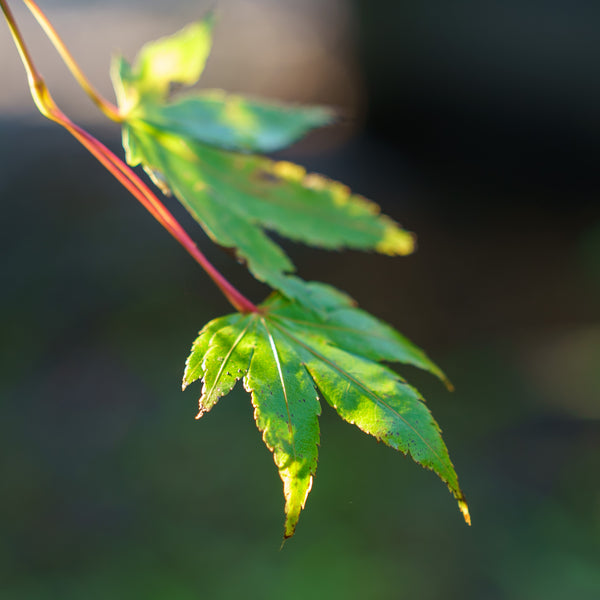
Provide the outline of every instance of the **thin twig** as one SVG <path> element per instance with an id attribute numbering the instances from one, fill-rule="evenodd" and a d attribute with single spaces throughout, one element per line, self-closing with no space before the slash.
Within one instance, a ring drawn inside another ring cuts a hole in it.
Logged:
<path id="1" fill-rule="evenodd" d="M 35 18 L 59 54 L 67 67 L 81 87 L 101 111 L 110 119 L 116 122 L 122 122 L 123 120 L 118 107 L 103 97 L 91 83 L 85 75 L 59 35 L 54 27 L 36 3 L 32 0 L 22 0 Z"/>

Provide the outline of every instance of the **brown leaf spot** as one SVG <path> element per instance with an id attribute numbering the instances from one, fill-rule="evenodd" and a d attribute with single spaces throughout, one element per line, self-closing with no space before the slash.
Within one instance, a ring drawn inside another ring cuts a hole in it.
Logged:
<path id="1" fill-rule="evenodd" d="M 277 184 L 281 183 L 281 178 L 273 172 L 260 169 L 253 174 L 254 179 L 261 183 L 273 184 Z"/>

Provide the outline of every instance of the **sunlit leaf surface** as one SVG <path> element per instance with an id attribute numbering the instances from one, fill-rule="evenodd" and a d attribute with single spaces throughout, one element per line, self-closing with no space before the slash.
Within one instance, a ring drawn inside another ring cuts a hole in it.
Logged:
<path id="1" fill-rule="evenodd" d="M 265 232 L 270 230 L 296 241 L 330 249 L 353 248 L 393 255 L 410 253 L 414 247 L 413 236 L 388 217 L 380 215 L 377 205 L 351 192 L 346 186 L 316 174 L 307 174 L 303 168 L 288 162 L 274 161 L 251 153 L 277 150 L 294 142 L 311 129 L 332 121 L 331 111 L 318 107 L 301 107 L 259 102 L 215 91 L 187 94 L 171 101 L 168 96 L 170 83 L 192 84 L 200 76 L 210 45 L 212 16 L 176 34 L 145 46 L 132 67 L 121 57 L 113 63 L 113 79 L 123 117 L 123 137 L 128 163 L 133 166 L 141 164 L 163 190 L 176 196 L 217 244 L 235 249 L 256 278 L 296 299 L 293 282 L 286 276 L 295 270 L 284 252 Z M 164 65 L 177 62 L 170 72 Z"/>
<path id="2" fill-rule="evenodd" d="M 437 473 L 457 499 L 465 520 L 469 521 L 468 510 L 439 428 L 417 391 L 396 373 L 377 361 L 394 361 L 412 364 L 443 377 L 441 371 L 414 345 L 387 325 L 355 307 L 351 299 L 329 286 L 313 283 L 303 285 L 314 294 L 325 311 L 319 314 L 275 292 L 261 307 L 261 312 L 244 315 L 237 313 L 211 321 L 199 334 L 188 359 L 184 376 L 184 386 L 198 380 L 203 382 L 199 416 L 210 410 L 220 398 L 230 392 L 240 378 L 251 396 L 257 425 L 273 457 L 284 485 L 286 519 L 284 537 L 292 536 L 312 483 L 317 465 L 319 430 L 320 399 L 325 400 L 345 420 L 412 458 L 424 467 Z"/>

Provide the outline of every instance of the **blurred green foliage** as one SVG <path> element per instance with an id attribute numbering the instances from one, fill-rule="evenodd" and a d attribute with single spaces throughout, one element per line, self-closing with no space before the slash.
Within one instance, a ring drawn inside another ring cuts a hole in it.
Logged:
<path id="1" fill-rule="evenodd" d="M 568 396 L 549 404 L 539 370 L 528 369 L 540 339 L 598 326 L 598 296 L 581 271 L 584 228 L 574 224 L 559 256 L 526 249 L 514 235 L 510 252 L 503 248 L 506 271 L 495 270 L 492 278 L 506 292 L 482 311 L 458 309 L 456 298 L 480 298 L 496 237 L 507 234 L 482 221 L 476 232 L 440 230 L 430 214 L 412 211 L 410 221 L 422 235 L 422 250 L 401 264 L 381 258 L 369 270 L 352 254 L 353 270 L 339 256 L 324 262 L 322 254 L 289 247 L 305 270 L 348 288 L 368 308 L 400 315 L 396 324 L 431 351 L 458 389 L 453 396 L 415 370 L 408 375 L 424 393 L 443 428 L 472 510 L 473 528 L 467 528 L 435 476 L 339 420 L 327 406 L 323 408 L 319 474 L 296 537 L 279 550 L 282 508 L 281 483 L 253 423 L 250 403 L 241 389 L 222 400 L 218 410 L 196 422 L 197 390 L 179 392 L 182 365 L 196 330 L 213 316 L 229 310 L 187 256 L 122 192 L 54 129 L 24 129 L 3 126 L 2 138 L 14 140 L 10 153 L 0 158 L 4 221 L 0 307 L 4 317 L 0 351 L 0 597 L 15 600 L 233 598 L 420 598 L 594 600 L 600 596 L 600 517 L 600 422 L 571 409 Z M 439 268 L 467 288 L 446 286 L 442 295 L 423 288 Z M 549 215 L 546 224 L 528 229 L 527 245 L 544 247 L 545 229 L 559 228 Z M 209 250 L 214 261 L 242 280 L 244 273 L 225 255 Z M 555 281 L 571 281 L 568 299 L 553 296 Z M 379 279 L 392 285 L 393 301 L 378 296 Z M 548 301 L 542 314 L 528 299 L 537 294 Z M 253 298 L 260 300 L 264 290 L 247 282 Z M 463 261 L 464 243 L 473 262 Z M 512 301 L 521 312 L 505 312 Z M 598 403 L 598 387 L 589 405 Z"/>

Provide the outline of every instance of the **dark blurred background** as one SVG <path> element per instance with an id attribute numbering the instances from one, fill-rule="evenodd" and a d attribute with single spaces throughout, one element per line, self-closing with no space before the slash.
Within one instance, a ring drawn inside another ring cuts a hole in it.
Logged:
<path id="1" fill-rule="evenodd" d="M 220 0 L 214 53 L 202 85 L 296 101 L 334 104 L 346 115 L 341 125 L 315 134 L 280 156 L 344 181 L 419 235 L 419 252 L 402 260 L 356 253 L 327 253 L 287 243 L 302 277 L 335 283 L 428 350 L 454 381 L 456 392 L 450 396 L 438 383 L 408 367 L 400 370 L 422 390 L 441 426 L 471 508 L 474 526 L 466 528 L 452 498 L 434 475 L 347 425 L 324 406 L 319 471 L 295 537 L 280 551 L 283 516 L 281 481 L 253 423 L 249 397 L 237 389 L 200 422 L 194 421 L 199 388 L 179 392 L 183 363 L 198 328 L 231 309 L 185 253 L 72 138 L 36 114 L 6 28 L 0 31 L 0 187 L 2 194 L 0 395 L 0 598 L 9 600 L 258 598 L 544 600 L 600 599 L 600 173 L 600 4 L 582 0 L 424 1 L 322 0 Z M 115 48 L 132 58 L 143 42 L 179 29 L 215 3 L 201 1 L 39 1 L 81 63 L 108 96 L 108 59 Z M 27 14 L 12 4 L 59 105 L 119 152 L 119 129 L 104 123 L 73 83 Z M 173 201 L 170 206 L 218 266 L 258 302 L 267 292 L 200 233 Z"/>

